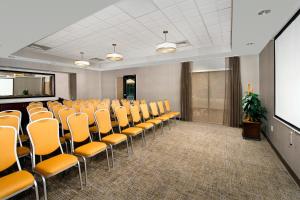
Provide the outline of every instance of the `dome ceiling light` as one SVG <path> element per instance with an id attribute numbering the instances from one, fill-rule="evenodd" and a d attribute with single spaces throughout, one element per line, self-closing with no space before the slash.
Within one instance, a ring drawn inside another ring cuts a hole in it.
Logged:
<path id="1" fill-rule="evenodd" d="M 84 52 L 80 52 L 81 56 L 81 59 L 79 60 L 77 60 L 73 63 L 76 65 L 80 67 L 85 67 L 90 66 L 90 62 L 86 60 L 84 60 Z"/>
<path id="2" fill-rule="evenodd" d="M 171 53 L 176 52 L 176 44 L 171 42 L 168 42 L 167 39 L 167 35 L 168 31 L 164 30 L 166 31 L 163 31 L 163 33 L 165 37 L 165 39 L 163 43 L 157 45 L 156 47 L 156 51 L 160 53 Z"/>
<path id="3" fill-rule="evenodd" d="M 111 61 L 119 61 L 123 60 L 123 55 L 122 55 L 118 53 L 116 53 L 116 44 L 112 44 L 113 48 L 113 53 L 110 53 L 106 55 L 106 59 L 107 59 Z"/>

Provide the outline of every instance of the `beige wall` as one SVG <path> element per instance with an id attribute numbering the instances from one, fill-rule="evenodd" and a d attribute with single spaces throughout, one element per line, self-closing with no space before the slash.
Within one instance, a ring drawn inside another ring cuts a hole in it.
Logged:
<path id="1" fill-rule="evenodd" d="M 257 55 L 248 55 L 246 56 L 241 56 L 240 58 L 240 62 L 241 78 L 243 94 L 248 91 L 248 84 L 249 82 L 254 89 L 254 92 L 259 94 L 260 93 L 259 88 L 259 56 Z"/>
<path id="2" fill-rule="evenodd" d="M 300 176 L 300 161 L 299 157 L 300 153 L 300 134 L 293 134 L 292 140 L 294 145 L 290 145 L 290 129 L 282 123 L 273 117 L 274 115 L 274 43 L 272 40 L 262 51 L 259 56 L 260 74 L 260 91 L 262 102 L 266 106 L 267 110 L 268 123 L 266 129 L 266 133 L 272 143 L 284 159 L 298 176 L 298 179 Z M 271 127 L 274 127 L 272 132 Z"/>
<path id="3" fill-rule="evenodd" d="M 132 68 L 121 70 L 108 71 L 102 72 L 101 84 L 102 88 L 102 98 L 116 98 L 116 81 L 117 77 L 121 77 L 125 75 L 131 75 L 135 74 L 137 83 L 137 99 L 145 99 L 148 101 L 164 99 L 169 99 L 173 110 L 180 111 L 180 79 L 181 63 L 176 63 L 174 64 L 166 64 L 154 66 L 144 67 Z"/>

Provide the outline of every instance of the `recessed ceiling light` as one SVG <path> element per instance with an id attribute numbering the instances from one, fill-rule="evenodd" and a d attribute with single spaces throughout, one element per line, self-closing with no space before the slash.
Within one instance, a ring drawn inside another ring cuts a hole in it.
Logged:
<path id="1" fill-rule="evenodd" d="M 271 10 L 269 9 L 264 9 L 266 10 L 262 10 L 258 12 L 258 15 L 261 16 L 266 15 L 271 13 Z"/>
<path id="2" fill-rule="evenodd" d="M 251 46 L 255 44 L 256 43 L 250 42 L 246 43 L 247 46 Z"/>

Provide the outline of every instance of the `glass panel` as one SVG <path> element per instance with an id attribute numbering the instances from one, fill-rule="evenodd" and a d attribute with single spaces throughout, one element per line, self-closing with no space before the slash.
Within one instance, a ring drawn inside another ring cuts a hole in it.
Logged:
<path id="1" fill-rule="evenodd" d="M 0 71 L 0 98 L 18 98 L 41 97 L 45 97 L 54 96 L 54 84 L 55 74 L 30 73 L 32 72 L 9 71 L 6 71 L 2 70 L 4 71 Z"/>

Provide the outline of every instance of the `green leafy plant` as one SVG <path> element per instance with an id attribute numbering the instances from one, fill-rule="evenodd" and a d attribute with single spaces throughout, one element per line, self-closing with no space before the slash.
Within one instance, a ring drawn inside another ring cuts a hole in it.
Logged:
<path id="1" fill-rule="evenodd" d="M 259 95 L 251 92 L 248 92 L 242 99 L 242 107 L 245 114 L 245 118 L 253 122 L 260 122 L 263 120 L 261 119 L 266 119 L 266 108 L 262 106 L 261 102 L 259 98 Z"/>

